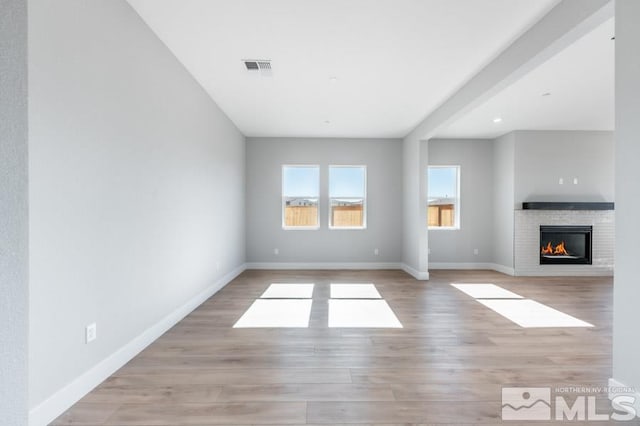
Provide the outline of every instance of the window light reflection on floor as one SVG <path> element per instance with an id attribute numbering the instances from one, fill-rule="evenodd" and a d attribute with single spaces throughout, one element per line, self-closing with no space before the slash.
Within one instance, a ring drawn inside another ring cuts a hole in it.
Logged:
<path id="1" fill-rule="evenodd" d="M 309 328 L 314 284 L 290 283 L 272 283 L 263 293 L 260 298 L 256 300 L 235 324 L 233 328 Z M 332 283 L 330 287 L 331 291 L 331 298 L 328 302 L 328 327 L 333 328 L 402 328 L 402 325 L 386 301 L 382 299 L 374 284 L 360 284 Z"/>
<path id="2" fill-rule="evenodd" d="M 516 300 L 500 299 L 494 300 L 476 300 L 480 303 L 513 322 L 524 328 L 572 327 L 593 327 L 593 325 L 533 300 L 525 299 Z"/>
<path id="3" fill-rule="evenodd" d="M 288 284 L 272 283 L 261 296 L 262 299 L 308 299 L 312 298 L 314 288 L 314 284 L 302 283 L 286 283 Z"/>
<path id="4" fill-rule="evenodd" d="M 385 300 L 377 300 L 329 299 L 329 328 L 404 328 Z"/>
<path id="5" fill-rule="evenodd" d="M 330 289 L 330 297 L 333 299 L 380 299 L 382 298 L 380 294 L 377 290 L 374 284 L 352 284 L 332 283 Z"/>
<path id="6" fill-rule="evenodd" d="M 521 296 L 494 284 L 486 283 L 476 283 L 462 284 L 452 283 L 451 285 L 459 290 L 476 299 L 522 299 L 522 296 Z"/>
<path id="7" fill-rule="evenodd" d="M 309 328 L 309 323 L 312 303 L 312 299 L 257 299 L 235 324 L 232 328 Z"/>

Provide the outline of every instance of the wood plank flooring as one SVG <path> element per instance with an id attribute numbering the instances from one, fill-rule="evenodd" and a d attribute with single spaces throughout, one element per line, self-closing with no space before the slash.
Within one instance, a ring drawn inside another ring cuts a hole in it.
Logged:
<path id="1" fill-rule="evenodd" d="M 53 425 L 126 425 L 350 424 L 501 424 L 501 387 L 506 386 L 606 386 L 611 373 L 612 282 L 611 278 L 516 278 L 488 271 L 431 271 L 431 281 L 419 282 L 400 271 L 246 271 L 56 420 Z M 593 324 L 594 328 L 523 329 L 478 303 L 474 299 L 450 286 L 451 282 L 493 283 Z M 232 329 L 234 323 L 271 283 L 303 282 L 316 284 L 309 329 Z M 327 327 L 329 283 L 374 283 L 405 328 L 399 329 L 331 329 Z"/>

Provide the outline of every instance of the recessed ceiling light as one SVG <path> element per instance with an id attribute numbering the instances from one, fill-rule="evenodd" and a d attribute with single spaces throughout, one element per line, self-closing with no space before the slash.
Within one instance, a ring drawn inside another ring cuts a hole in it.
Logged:
<path id="1" fill-rule="evenodd" d="M 550 96 L 551 94 L 550 92 L 546 92 L 542 94 L 543 97 Z"/>
<path id="2" fill-rule="evenodd" d="M 502 122 L 502 118 L 500 117 L 495 117 L 493 120 L 494 123 L 498 123 Z"/>

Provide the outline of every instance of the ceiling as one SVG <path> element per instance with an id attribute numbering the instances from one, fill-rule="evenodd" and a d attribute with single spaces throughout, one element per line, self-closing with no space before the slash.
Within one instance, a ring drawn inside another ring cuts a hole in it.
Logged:
<path id="1" fill-rule="evenodd" d="M 133 7 L 246 136 L 337 137 L 403 137 L 485 65 L 552 8 L 559 0 L 199 0 L 128 0 Z M 245 70 L 242 59 L 272 59 L 273 74 L 268 78 Z M 553 100 L 561 96 L 560 88 L 545 86 L 544 91 L 555 91 Z M 467 132 L 467 125 L 463 123 L 454 132 Z M 508 109 L 501 109 L 506 121 Z"/>
<path id="2" fill-rule="evenodd" d="M 436 137 L 453 138 L 493 138 L 514 130 L 614 130 L 614 43 L 611 39 L 615 30 L 614 20 L 610 19 L 502 91 L 485 103 L 479 106 L 438 133 Z M 501 122 L 493 123 L 495 118 L 501 118 Z"/>

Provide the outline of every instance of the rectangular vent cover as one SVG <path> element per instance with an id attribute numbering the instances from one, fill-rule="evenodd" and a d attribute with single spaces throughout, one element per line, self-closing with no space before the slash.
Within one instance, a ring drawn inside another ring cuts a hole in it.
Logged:
<path id="1" fill-rule="evenodd" d="M 272 69 L 270 61 L 258 61 L 257 63 L 258 67 L 262 70 L 270 70 Z"/>
<path id="2" fill-rule="evenodd" d="M 264 71 L 268 72 L 272 70 L 271 60 L 243 60 L 245 66 L 248 71 Z"/>

